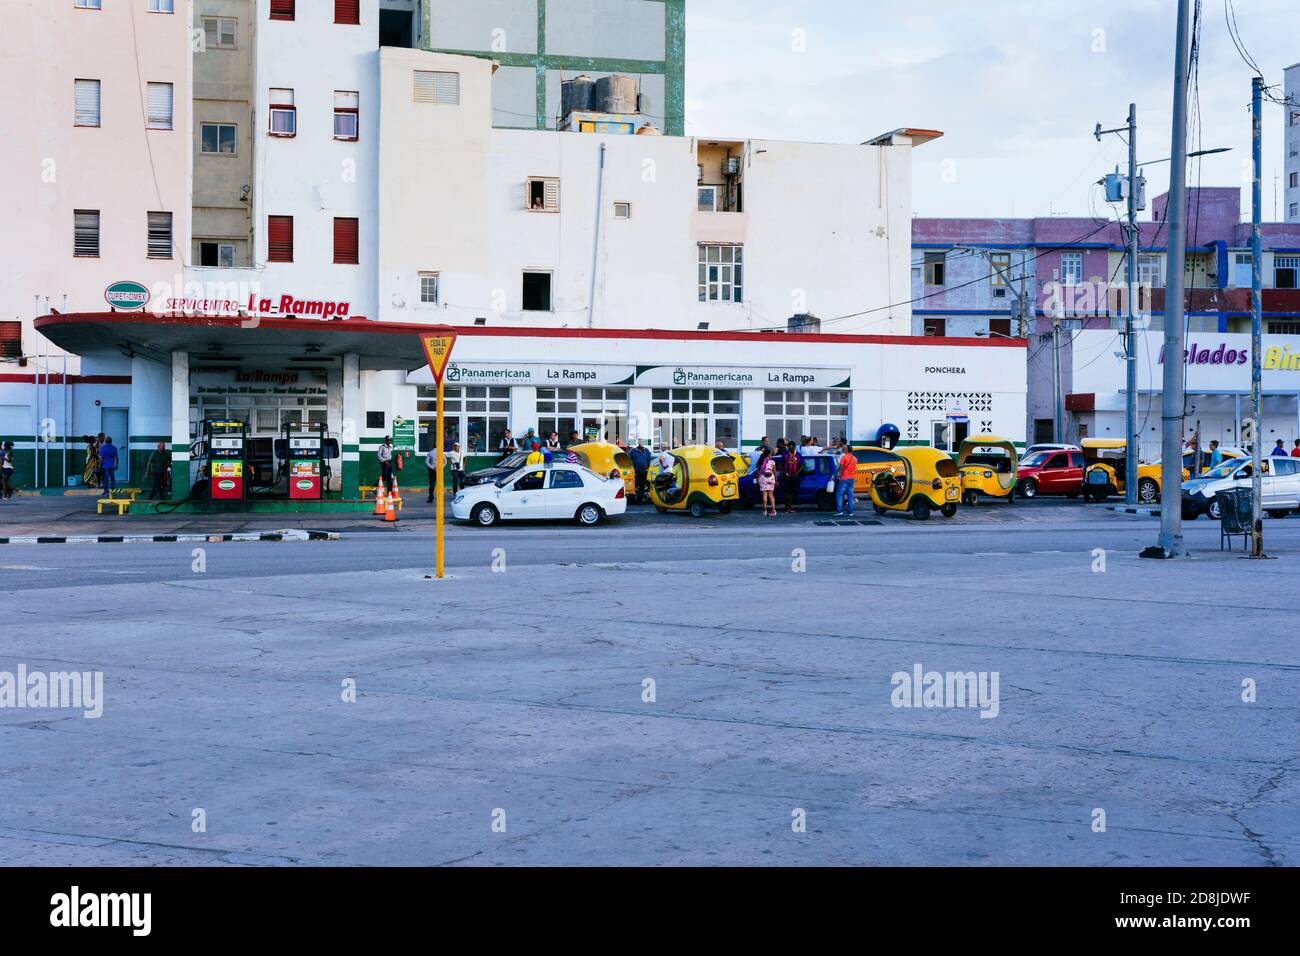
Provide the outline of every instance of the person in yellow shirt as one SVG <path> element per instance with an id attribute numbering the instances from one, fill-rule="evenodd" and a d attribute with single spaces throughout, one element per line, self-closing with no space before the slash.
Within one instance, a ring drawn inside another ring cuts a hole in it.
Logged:
<path id="1" fill-rule="evenodd" d="M 532 442 L 531 450 L 526 459 L 525 464 L 530 466 L 544 464 L 546 459 L 540 448 L 540 442 Z"/>

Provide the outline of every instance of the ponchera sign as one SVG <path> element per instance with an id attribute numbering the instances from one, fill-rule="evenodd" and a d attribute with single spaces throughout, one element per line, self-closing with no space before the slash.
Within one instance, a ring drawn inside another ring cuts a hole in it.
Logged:
<path id="1" fill-rule="evenodd" d="M 126 280 L 114 283 L 106 288 L 104 295 L 106 302 L 113 308 L 128 311 L 142 309 L 150 300 L 150 292 L 146 286 L 134 281 Z"/>

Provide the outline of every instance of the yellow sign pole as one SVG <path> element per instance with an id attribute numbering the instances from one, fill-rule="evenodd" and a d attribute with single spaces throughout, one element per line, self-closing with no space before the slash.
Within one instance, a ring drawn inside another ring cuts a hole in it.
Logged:
<path id="1" fill-rule="evenodd" d="M 444 578 L 445 475 L 446 462 L 444 444 L 444 392 L 443 377 L 456 337 L 455 331 L 448 327 L 443 327 L 437 332 L 421 336 L 421 341 L 436 384 L 436 454 L 438 465 L 435 478 L 436 504 L 436 579 Z"/>
<path id="2" fill-rule="evenodd" d="M 436 389 L 436 424 L 437 430 L 436 443 L 438 467 L 436 473 L 436 578 L 441 579 L 444 575 L 445 476 L 444 437 L 444 390 L 442 376 L 438 375 Z"/>

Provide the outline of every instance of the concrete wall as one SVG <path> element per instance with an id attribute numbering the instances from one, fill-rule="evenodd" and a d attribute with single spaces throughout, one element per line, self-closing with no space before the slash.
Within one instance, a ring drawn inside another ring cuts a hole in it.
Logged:
<path id="1" fill-rule="evenodd" d="M 1299 110 L 1293 107 L 1284 111 L 1283 151 L 1284 149 L 1283 214 L 1285 221 L 1292 223 L 1300 223 L 1300 184 L 1295 187 L 1290 186 L 1291 175 L 1295 174 L 1300 182 L 1300 118 L 1292 122 L 1291 113 Z M 1293 103 L 1300 103 L 1300 63 L 1287 68 L 1284 75 L 1285 93 L 1287 101 Z"/>
<path id="2" fill-rule="evenodd" d="M 23 349 L 29 355 L 38 349 L 30 323 L 36 311 L 35 296 L 49 297 L 51 308 L 75 310 L 104 310 L 104 288 L 116 281 L 130 279 L 149 285 L 171 279 L 181 271 L 190 236 L 190 61 L 189 20 L 182 2 L 176 14 L 148 13 L 143 3 L 105 3 L 102 10 L 77 9 L 71 1 L 16 0 L 6 5 L 6 23 L 0 38 L 0 108 L 11 130 L 0 150 L 0 201 L 7 223 L 0 230 L 0 258 L 14 267 L 0 271 L 0 318 L 24 320 Z M 148 81 L 173 84 L 173 129 L 146 129 L 141 104 Z M 99 209 L 101 218 L 101 250 L 99 258 L 73 257 L 73 209 Z M 101 84 L 101 126 L 74 127 L 74 79 L 98 79 Z M 147 257 L 147 212 L 170 211 L 176 254 L 168 260 Z"/>

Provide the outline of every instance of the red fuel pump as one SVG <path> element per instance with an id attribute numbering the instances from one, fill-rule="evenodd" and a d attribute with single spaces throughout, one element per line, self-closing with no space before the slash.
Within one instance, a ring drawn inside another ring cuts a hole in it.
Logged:
<path id="1" fill-rule="evenodd" d="M 286 421 L 283 425 L 284 453 L 289 499 L 318 500 L 322 497 L 326 444 L 326 424 L 317 422 Z"/>
<path id="2" fill-rule="evenodd" d="M 246 422 L 209 420 L 203 423 L 203 438 L 207 453 L 210 495 L 213 500 L 241 500 L 247 495 L 247 473 L 246 458 L 248 439 L 248 428 Z"/>

